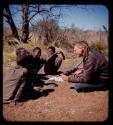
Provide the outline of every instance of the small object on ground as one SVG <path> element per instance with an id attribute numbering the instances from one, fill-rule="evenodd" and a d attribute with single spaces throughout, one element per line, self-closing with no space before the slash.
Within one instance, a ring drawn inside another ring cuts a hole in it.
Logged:
<path id="1" fill-rule="evenodd" d="M 61 78 L 63 77 L 57 76 L 52 76 L 47 80 L 45 80 L 45 83 L 63 83 L 65 81 Z"/>

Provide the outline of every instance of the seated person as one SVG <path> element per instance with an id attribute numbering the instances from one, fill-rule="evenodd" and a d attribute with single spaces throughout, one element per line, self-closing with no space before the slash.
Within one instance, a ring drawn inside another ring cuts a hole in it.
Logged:
<path id="1" fill-rule="evenodd" d="M 30 57 L 28 52 L 23 48 L 18 48 L 16 51 L 16 59 L 17 65 L 14 67 L 8 70 L 8 71 L 4 77 L 3 78 L 3 103 L 7 103 L 14 102 L 14 103 L 18 102 L 22 100 L 22 95 L 24 95 L 24 93 L 25 89 L 30 88 L 31 91 L 32 87 L 30 84 L 28 84 L 26 80 L 27 80 L 27 72 L 28 74 L 27 64 L 29 61 Z M 28 89 L 27 91 L 29 91 Z"/>
<path id="2" fill-rule="evenodd" d="M 48 48 L 48 60 L 47 58 L 44 66 L 44 68 L 45 74 L 50 75 L 54 75 L 58 74 L 58 70 L 60 67 L 62 63 L 63 59 L 65 59 L 65 57 L 63 53 L 63 52 L 60 51 L 56 52 L 55 47 L 51 46 Z"/>
<path id="3" fill-rule="evenodd" d="M 41 56 L 41 49 L 39 47 L 35 47 L 32 52 L 32 58 L 33 56 L 32 61 L 32 70 L 35 70 L 37 73 L 39 71 L 45 62 L 45 61 Z"/>
<path id="4" fill-rule="evenodd" d="M 79 57 L 83 57 L 83 69 L 77 73 L 77 71 L 76 70 L 75 75 L 71 75 L 67 74 L 69 75 L 65 74 L 67 73 L 61 74 L 62 79 L 69 82 L 75 83 L 75 89 L 80 92 L 81 91 L 85 91 L 100 90 L 104 90 L 108 89 L 108 62 L 107 60 L 102 53 L 93 49 L 89 47 L 86 41 L 80 41 L 75 44 L 74 49 L 75 55 L 76 53 Z"/>
<path id="5" fill-rule="evenodd" d="M 29 72 L 30 76 L 29 74 L 29 79 L 34 85 L 38 85 L 41 83 L 39 82 L 43 82 L 39 79 L 41 79 L 38 73 L 42 66 L 44 65 L 45 61 L 41 56 L 41 49 L 39 47 L 35 47 L 32 52 L 31 54 L 32 58 L 31 57 L 31 62 L 29 62 L 29 68 L 28 66 Z"/>

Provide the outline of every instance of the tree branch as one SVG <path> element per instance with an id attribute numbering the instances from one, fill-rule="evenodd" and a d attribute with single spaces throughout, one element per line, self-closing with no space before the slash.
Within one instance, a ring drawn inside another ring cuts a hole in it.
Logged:
<path id="1" fill-rule="evenodd" d="M 34 11 L 37 12 L 33 14 L 29 19 L 29 21 L 38 14 L 43 13 L 49 13 L 49 11 L 47 10 L 43 10 L 45 9 L 38 11 Z"/>

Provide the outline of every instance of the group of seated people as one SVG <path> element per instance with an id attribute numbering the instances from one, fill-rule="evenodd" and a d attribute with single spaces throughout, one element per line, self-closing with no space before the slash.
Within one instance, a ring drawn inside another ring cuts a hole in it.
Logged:
<path id="1" fill-rule="evenodd" d="M 15 67 L 11 67 L 7 72 L 3 78 L 3 103 L 17 102 L 21 100 L 24 96 L 25 95 L 29 96 L 29 92 L 30 94 L 33 90 L 33 86 L 34 86 L 39 82 L 41 82 L 38 73 L 42 66 L 44 66 L 44 71 L 46 75 L 55 75 L 59 73 L 57 72 L 62 62 L 65 58 L 65 57 L 62 51 L 57 51 L 56 53 L 56 50 L 54 46 L 50 46 L 48 49 L 48 58 L 46 59 L 42 58 L 41 54 L 41 50 L 39 47 L 35 47 L 32 51 L 32 52 L 27 51 L 25 48 L 18 48 L 16 51 L 16 61 L 17 65 Z"/>
<path id="2" fill-rule="evenodd" d="M 74 46 L 74 54 L 78 55 L 78 57 L 82 57 L 83 58 L 82 63 L 83 61 L 83 69 L 81 69 L 74 67 L 72 69 L 68 70 L 65 72 L 57 72 L 60 67 L 62 62 L 65 58 L 64 54 L 61 50 L 56 52 L 55 47 L 51 46 L 48 49 L 48 58 L 46 59 L 42 58 L 41 55 L 41 50 L 39 47 L 35 47 L 31 53 L 24 48 L 18 48 L 16 51 L 16 59 L 17 65 L 8 70 L 6 74 L 3 78 L 3 103 L 7 103 L 14 102 L 14 103 L 21 102 L 23 98 L 25 95 L 29 96 L 29 93 L 33 91 L 33 86 L 34 86 L 36 82 L 37 84 L 39 79 L 38 71 L 42 68 L 40 67 L 44 66 L 44 69 L 45 75 L 57 75 L 59 74 L 64 81 L 69 81 L 67 82 L 75 83 L 74 89 L 80 92 L 80 91 L 95 90 L 104 90 L 108 89 L 108 62 L 107 60 L 102 53 L 89 47 L 89 46 L 86 41 L 78 41 Z"/>

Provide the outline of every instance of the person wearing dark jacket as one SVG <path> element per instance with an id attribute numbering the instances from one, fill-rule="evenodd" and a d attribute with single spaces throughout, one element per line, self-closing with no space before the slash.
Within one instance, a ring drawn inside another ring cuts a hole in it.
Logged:
<path id="1" fill-rule="evenodd" d="M 9 103 L 13 102 L 14 104 L 20 101 L 22 101 L 24 93 L 26 90 L 27 89 L 28 92 L 29 90 L 27 88 L 31 88 L 29 89 L 32 90 L 32 86 L 31 85 L 27 83 L 28 67 L 28 62 L 29 62 L 31 57 L 30 56 L 29 52 L 27 51 L 25 50 L 27 49 L 22 48 L 18 48 L 16 51 L 16 61 L 17 65 L 15 67 L 11 67 L 6 73 L 3 78 L 3 103 Z"/>
<path id="2" fill-rule="evenodd" d="M 32 52 L 32 63 L 31 61 L 32 65 L 31 67 L 33 71 L 34 70 L 37 72 L 40 70 L 43 65 L 44 65 L 45 61 L 41 56 L 41 49 L 39 47 L 35 47 Z"/>
<path id="3" fill-rule="evenodd" d="M 57 51 L 57 53 L 54 46 L 50 46 L 48 49 L 48 58 L 47 58 L 44 66 L 44 70 L 46 75 L 55 75 L 59 74 L 58 70 L 60 67 L 62 63 L 62 62 L 65 58 L 65 57 L 62 51 Z"/>
<path id="4" fill-rule="evenodd" d="M 77 70 L 75 73 L 75 75 L 70 75 L 68 76 L 64 73 L 65 74 L 61 74 L 62 79 L 69 82 L 76 83 L 74 88 L 78 91 L 80 92 L 81 91 L 85 91 L 100 90 L 104 90 L 108 89 L 108 62 L 107 60 L 101 52 L 96 50 L 89 47 L 86 41 L 79 41 L 81 42 L 77 42 L 74 47 L 74 53 L 80 57 L 83 57 L 83 69 L 81 70 Z M 71 74 L 71 72 L 69 73 Z"/>
<path id="5" fill-rule="evenodd" d="M 31 62 L 30 60 L 28 68 L 29 74 L 29 81 L 31 81 L 33 86 L 36 86 L 40 84 L 41 85 L 43 85 L 39 83 L 42 83 L 41 79 L 40 74 L 38 74 L 39 71 L 45 63 L 45 58 L 44 60 L 41 56 L 41 48 L 40 47 L 36 47 L 34 48 L 33 49 L 31 55 Z"/>

